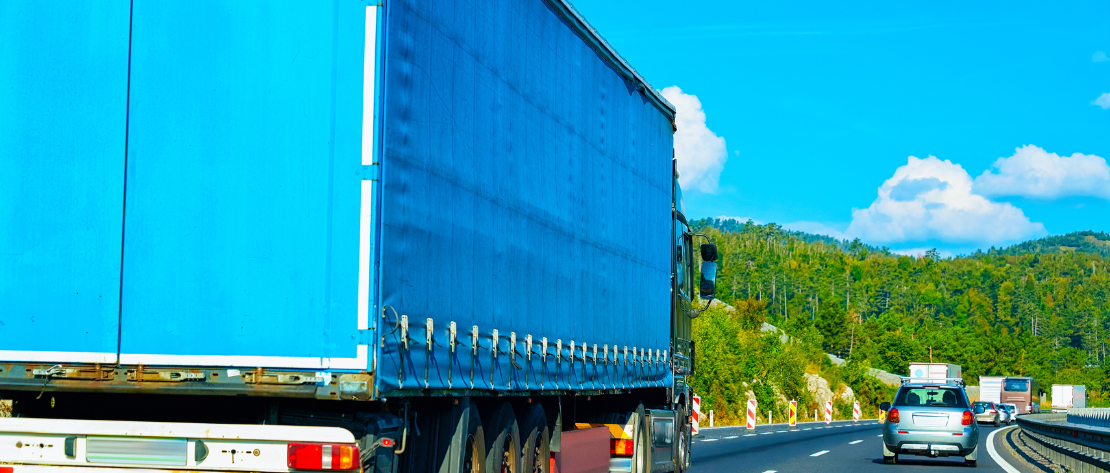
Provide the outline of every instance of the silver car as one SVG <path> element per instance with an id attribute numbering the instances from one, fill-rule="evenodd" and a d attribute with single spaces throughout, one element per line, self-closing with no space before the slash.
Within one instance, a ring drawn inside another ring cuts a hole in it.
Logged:
<path id="1" fill-rule="evenodd" d="M 904 382 L 896 393 L 893 404 L 885 402 L 879 407 L 887 412 L 887 419 L 883 427 L 883 451 L 884 463 L 893 464 L 897 462 L 899 455 L 912 455 L 934 457 L 963 456 L 967 466 L 976 467 L 979 428 L 972 412 L 961 380 L 948 378 L 939 382 Z"/>
<path id="2" fill-rule="evenodd" d="M 1000 420 L 1002 424 L 1009 425 L 1014 422 L 1014 413 L 1004 404 L 998 404 L 998 409 L 1000 416 Z"/>
<path id="3" fill-rule="evenodd" d="M 988 423 L 992 424 L 996 427 L 1000 426 L 1004 419 L 1003 415 L 1004 409 L 1001 408 L 1000 405 L 989 401 L 978 401 L 973 403 L 972 408 L 978 422 Z"/>
<path id="4" fill-rule="evenodd" d="M 1009 419 L 1011 424 L 1017 420 L 1018 411 L 1016 405 L 1011 403 L 1005 403 L 1001 405 L 1008 411 L 1010 415 Z"/>

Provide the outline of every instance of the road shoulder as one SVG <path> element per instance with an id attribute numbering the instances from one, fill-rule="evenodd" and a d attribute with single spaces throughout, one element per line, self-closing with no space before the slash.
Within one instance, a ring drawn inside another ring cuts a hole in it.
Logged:
<path id="1" fill-rule="evenodd" d="M 1029 440 L 1022 435 L 1020 427 L 1014 427 L 996 431 L 998 435 L 994 436 L 992 458 L 997 454 L 999 458 L 994 458 L 997 463 L 1000 458 L 1018 471 L 1023 472 L 1052 473 L 1064 473 L 1066 470 L 1048 460 L 1037 452 L 1028 444 Z"/>

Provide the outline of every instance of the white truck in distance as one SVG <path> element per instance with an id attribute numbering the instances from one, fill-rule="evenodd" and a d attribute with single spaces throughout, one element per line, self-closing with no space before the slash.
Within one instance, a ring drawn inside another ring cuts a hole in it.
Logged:
<path id="1" fill-rule="evenodd" d="M 1085 385 L 1058 385 L 1054 384 L 1052 387 L 1051 405 L 1053 410 L 1061 409 L 1064 410 L 1072 408 L 1086 408 L 1086 392 Z"/>
<path id="2" fill-rule="evenodd" d="M 939 380 L 949 378 L 962 378 L 962 369 L 960 365 L 945 363 L 909 363 L 909 374 L 910 382 L 916 382 L 934 379 Z"/>

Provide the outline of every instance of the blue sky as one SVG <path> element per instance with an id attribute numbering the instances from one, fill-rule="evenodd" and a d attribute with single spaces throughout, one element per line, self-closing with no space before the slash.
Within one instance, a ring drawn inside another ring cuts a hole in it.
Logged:
<path id="1" fill-rule="evenodd" d="M 743 217 L 808 231 L 851 237 L 913 253 L 933 246 L 952 254 L 1082 229 L 1110 230 L 1110 94 L 1110 2 L 915 2 L 876 2 L 872 3 L 609 0 L 572 0 L 574 5 L 643 76 L 678 106 L 680 116 L 676 147 L 691 217 Z"/>

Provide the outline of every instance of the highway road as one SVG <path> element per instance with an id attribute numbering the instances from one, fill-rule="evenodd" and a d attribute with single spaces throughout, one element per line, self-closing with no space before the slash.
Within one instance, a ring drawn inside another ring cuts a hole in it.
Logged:
<path id="1" fill-rule="evenodd" d="M 880 425 L 871 420 L 854 425 L 850 422 L 835 422 L 828 426 L 822 423 L 804 423 L 793 429 L 783 425 L 759 426 L 753 433 L 741 427 L 702 429 L 700 437 L 695 437 L 692 447 L 692 460 L 689 473 L 843 472 L 882 471 L 886 473 L 909 471 L 922 471 L 937 472 L 952 468 L 971 470 L 963 465 L 963 457 L 933 458 L 900 455 L 898 465 L 883 465 Z M 989 434 L 996 429 L 992 426 L 980 425 L 980 450 L 977 471 L 992 472 L 1004 472 L 987 451 L 986 445 Z"/>

